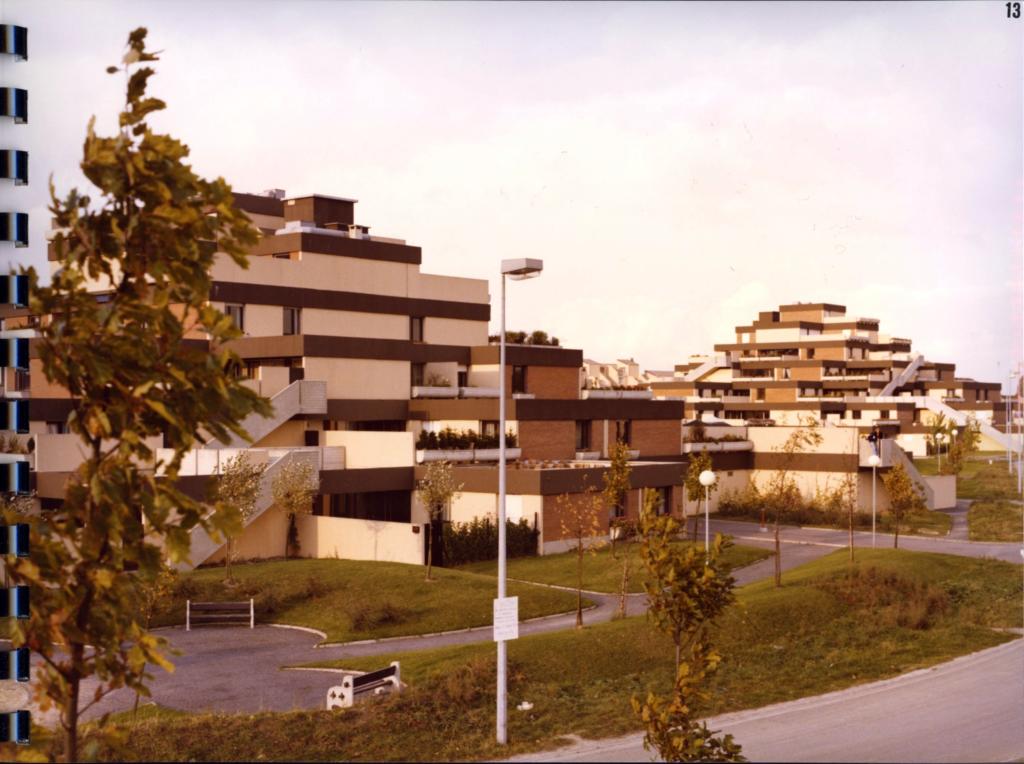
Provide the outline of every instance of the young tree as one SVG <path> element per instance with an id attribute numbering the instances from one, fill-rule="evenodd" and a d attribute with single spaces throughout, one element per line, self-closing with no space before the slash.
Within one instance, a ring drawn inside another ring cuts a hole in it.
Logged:
<path id="1" fill-rule="evenodd" d="M 723 566 L 721 553 L 730 543 L 717 533 L 708 558 L 694 545 L 681 546 L 673 543 L 680 528 L 678 521 L 670 515 L 658 515 L 654 512 L 655 496 L 646 490 L 640 519 L 641 557 L 648 575 L 644 585 L 648 600 L 648 613 L 659 628 L 670 636 L 675 647 L 675 669 L 672 695 L 666 699 L 649 692 L 644 703 L 635 695 L 631 700 L 632 707 L 646 727 L 645 750 L 655 749 L 664 761 L 742 761 L 741 749 L 728 734 L 720 738 L 697 718 L 693 703 L 708 699 L 707 679 L 716 669 L 721 657 L 710 647 L 708 628 L 734 600 L 733 581 Z"/>
<path id="2" fill-rule="evenodd" d="M 153 68 L 137 65 L 158 60 L 145 46 L 146 29 L 131 32 L 123 68 L 109 67 L 126 74 L 126 96 L 116 136 L 100 137 L 89 122 L 81 170 L 99 192 L 96 201 L 74 189 L 61 201 L 51 186 L 51 211 L 55 224 L 52 255 L 58 265 L 48 286 L 42 287 L 31 269 L 30 311 L 43 317 L 35 345 L 44 378 L 70 393 L 69 430 L 80 438 L 87 457 L 67 481 L 62 508 L 32 516 L 32 556 L 7 564 L 12 583 L 34 586 L 31 617 L 14 625 L 16 645 L 26 645 L 42 659 L 36 689 L 42 707 L 58 706 L 64 735 L 63 757 L 69 761 L 79 760 L 78 731 L 80 714 L 112 690 L 125 686 L 144 693 L 147 663 L 171 669 L 157 637 L 148 633 L 135 598 L 137 583 L 156 581 L 167 562 L 187 559 L 192 529 L 201 526 L 216 534 L 232 527 L 233 515 L 217 504 L 213 512 L 175 487 L 182 458 L 205 435 L 222 439 L 246 434 L 239 424 L 252 411 L 269 414 L 271 406 L 227 371 L 236 358 L 222 344 L 239 335 L 228 318 L 210 305 L 211 267 L 219 255 L 244 266 L 246 247 L 257 242 L 258 232 L 233 204 L 230 187 L 222 180 L 202 180 L 185 162 L 189 148 L 171 137 L 151 131 L 146 116 L 166 106 L 145 93 Z M 79 704 L 79 687 L 87 676 L 97 679 L 97 689 L 85 706 Z M 159 463 L 149 441 L 159 435 L 172 451 L 170 460 Z M 210 348 L 182 340 L 199 332 L 210 340 Z M 100 302 L 92 292 L 98 284 L 108 286 L 107 300 Z"/>
<path id="3" fill-rule="evenodd" d="M 766 489 L 762 494 L 765 502 L 774 513 L 774 586 L 781 586 L 781 558 L 780 525 L 782 513 L 793 508 L 800 500 L 800 491 L 790 474 L 801 454 L 819 445 L 822 439 L 817 420 L 811 418 L 791 433 L 783 444 L 772 449 L 780 456 L 780 467 L 773 471 L 768 481 Z"/>
<path id="4" fill-rule="evenodd" d="M 582 628 L 583 622 L 582 612 L 583 564 L 585 554 L 595 554 L 605 543 L 599 539 L 603 531 L 601 513 L 603 502 L 592 487 L 585 487 L 583 493 L 574 497 L 562 493 L 556 500 L 556 505 L 563 537 L 571 539 L 577 560 L 577 598 L 576 629 Z"/>
<path id="5" fill-rule="evenodd" d="M 925 503 L 920 494 L 920 489 L 911 478 L 901 463 L 896 463 L 888 472 L 882 476 L 882 481 L 888 495 L 890 510 L 893 516 L 894 524 L 894 548 L 898 548 L 898 541 L 900 525 L 905 514 L 926 509 Z"/>
<path id="6" fill-rule="evenodd" d="M 858 489 L 856 476 L 852 473 L 847 473 L 842 480 L 838 492 L 839 503 L 841 508 L 846 511 L 848 522 L 849 544 L 849 563 L 854 563 L 854 527 L 855 517 L 858 507 Z"/>
<path id="7" fill-rule="evenodd" d="M 313 465 L 308 461 L 298 458 L 293 454 L 290 461 L 283 464 L 281 469 L 271 482 L 271 490 L 274 503 L 285 513 L 288 523 L 285 548 L 285 558 L 288 558 L 291 552 L 298 553 L 300 548 L 296 516 L 303 514 L 309 514 L 312 510 L 312 503 L 319 490 L 319 477 Z"/>
<path id="8" fill-rule="evenodd" d="M 712 469 L 713 464 L 709 453 L 704 450 L 695 455 L 692 452 L 685 476 L 684 484 L 687 501 L 698 502 L 698 511 L 694 514 L 691 538 L 695 544 L 698 537 L 698 523 L 700 515 L 699 508 L 699 502 L 705 498 L 705 489 L 699 480 L 701 472 Z"/>
<path id="9" fill-rule="evenodd" d="M 635 524 L 631 523 L 625 516 L 627 494 L 631 486 L 630 475 L 629 448 L 623 441 L 617 441 L 611 450 L 609 468 L 604 472 L 602 497 L 605 505 L 612 517 L 609 524 L 612 557 L 623 564 L 620 592 L 619 615 L 625 615 L 625 609 L 631 559 L 631 541 L 635 532 Z M 618 540 L 624 541 L 625 549 L 619 549 Z M 619 511 L 623 513 L 620 518 Z"/>
<path id="10" fill-rule="evenodd" d="M 256 463 L 251 461 L 245 452 L 239 452 L 236 456 L 228 460 L 222 468 L 216 484 L 215 495 L 222 504 L 237 511 L 243 528 L 248 524 L 254 513 L 261 491 L 262 479 L 267 466 L 265 463 Z M 230 534 L 227 538 L 225 553 L 225 579 L 232 582 L 231 568 L 236 552 L 236 535 Z"/>
<path id="11" fill-rule="evenodd" d="M 464 484 L 456 484 L 452 465 L 448 461 L 429 462 L 424 476 L 419 482 L 417 491 L 419 499 L 428 511 L 430 531 L 428 535 L 427 547 L 428 553 L 427 557 L 426 580 L 432 581 L 433 544 L 435 524 L 443 520 L 444 512 L 452 500 L 457 499 Z"/>

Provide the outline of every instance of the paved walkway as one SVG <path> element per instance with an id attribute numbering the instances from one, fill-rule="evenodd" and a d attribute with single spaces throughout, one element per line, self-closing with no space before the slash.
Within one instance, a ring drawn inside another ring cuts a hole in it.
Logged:
<path id="1" fill-rule="evenodd" d="M 175 671 L 170 674 L 155 668 L 151 700 L 167 707 L 190 711 L 245 712 L 323 707 L 327 687 L 339 683 L 342 672 L 322 670 L 283 670 L 284 666 L 492 641 L 491 626 L 439 634 L 321 646 L 322 634 L 306 630 L 260 626 L 255 629 L 203 627 L 186 633 L 181 627 L 158 630 L 181 655 L 174 657 Z M 847 531 L 786 526 L 781 531 L 783 571 L 788 570 L 848 545 Z M 971 542 L 952 539 L 901 537 L 901 548 L 1019 561 L 1021 545 Z M 772 532 L 760 532 L 757 523 L 711 520 L 711 531 L 732 534 L 738 543 L 774 548 Z M 522 622 L 520 636 L 574 629 L 575 612 Z M 591 592 L 585 596 L 597 604 L 583 614 L 585 625 L 610 620 L 618 610 L 618 596 Z M 107 712 L 131 709 L 136 696 L 129 691 L 120 689 L 83 714 L 88 720 Z M 774 559 L 768 558 L 734 572 L 739 586 L 772 576 Z M 627 597 L 627 615 L 640 615 L 646 610 L 643 593 Z M 871 546 L 871 533 L 855 533 L 856 546 Z M 875 542 L 880 548 L 892 546 L 892 536 L 879 533 Z M 88 698 L 94 686 L 86 682 L 81 697 Z M 39 717 L 43 721 L 56 721 L 52 714 Z"/>

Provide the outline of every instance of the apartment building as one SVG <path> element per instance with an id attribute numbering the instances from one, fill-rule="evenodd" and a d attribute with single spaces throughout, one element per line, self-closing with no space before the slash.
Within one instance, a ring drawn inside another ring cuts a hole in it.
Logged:
<path id="1" fill-rule="evenodd" d="M 844 306 L 826 303 L 797 303 L 760 313 L 752 323 L 735 327 L 735 342 L 716 344 L 714 356 L 695 357 L 675 368 L 674 377 L 650 383 L 657 397 L 684 401 L 686 417 L 725 421 L 731 424 L 794 424 L 809 416 L 828 425 L 852 426 L 867 431 L 877 424 L 891 432 L 905 449 L 918 456 L 925 453 L 926 435 L 939 414 L 962 428 L 971 416 L 981 424 L 984 449 L 1007 448 L 1005 412 L 999 384 L 957 377 L 953 363 L 931 361 L 911 349 L 911 340 L 882 333 L 878 318 L 848 317 Z"/>
<path id="2" fill-rule="evenodd" d="M 274 475 L 292 460 L 314 464 L 321 481 L 313 515 L 300 519 L 300 545 L 305 555 L 419 562 L 423 560 L 426 512 L 415 499 L 415 484 L 430 461 L 444 458 L 458 463 L 457 478 L 465 486 L 450 512 L 455 522 L 497 513 L 497 454 L 498 400 L 499 347 L 488 342 L 489 298 L 487 281 L 423 273 L 421 249 L 400 239 L 377 236 L 355 219 L 355 199 L 315 195 L 294 198 L 274 189 L 262 194 L 236 194 L 235 201 L 262 231 L 245 269 L 223 256 L 215 261 L 210 302 L 233 319 L 244 335 L 230 344 L 241 360 L 236 372 L 273 403 L 273 417 L 252 417 L 244 423 L 250 441 L 211 442 L 187 455 L 181 474 L 181 486 L 193 496 L 204 496 L 225 461 L 242 450 L 268 467 L 257 513 L 237 542 L 243 559 L 283 555 L 288 521 L 272 504 L 269 487 Z M 600 487 L 610 448 L 618 439 L 628 444 L 635 462 L 632 491 L 625 505 L 611 514 L 636 515 L 642 488 L 656 488 L 666 510 L 682 507 L 682 477 L 686 461 L 681 438 L 682 402 L 653 400 L 651 391 L 585 390 L 582 350 L 513 344 L 507 348 L 507 427 L 512 439 L 508 508 L 511 519 L 525 518 L 539 529 L 541 552 L 563 547 L 555 496 Z M 9 429 L 31 444 L 31 453 L 12 456 L 8 480 L 22 491 L 33 490 L 43 507 L 59 506 L 67 478 L 82 460 L 76 436 L 66 431 L 72 403 L 66 391 L 47 383 L 30 348 L 36 320 L 27 314 L 21 281 L 13 280 L 3 312 L 4 389 Z M 198 531 L 193 539 L 193 563 L 214 562 L 224 553 L 220 544 Z M 734 455 L 721 455 L 721 465 L 741 466 Z M 443 440 L 454 436 L 466 441 L 458 449 Z M 93 290 L 100 301 L 108 288 L 98 282 Z"/>

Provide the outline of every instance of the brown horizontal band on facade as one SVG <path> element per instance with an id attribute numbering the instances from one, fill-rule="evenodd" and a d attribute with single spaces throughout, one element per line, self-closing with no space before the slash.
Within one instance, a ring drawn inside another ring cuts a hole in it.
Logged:
<path id="1" fill-rule="evenodd" d="M 590 487 L 600 492 L 602 486 L 602 477 L 607 468 L 519 469 L 511 466 L 507 471 L 506 490 L 511 495 L 558 495 L 564 493 L 579 493 Z M 655 487 L 683 484 L 685 467 L 679 463 L 657 464 L 631 462 L 630 482 L 632 488 Z M 498 467 L 472 467 L 453 465 L 454 480 L 463 485 L 462 492 L 485 493 L 498 493 Z M 426 473 L 426 467 L 419 466 L 415 468 L 416 479 L 422 478 Z"/>
<path id="2" fill-rule="evenodd" d="M 397 468 L 381 468 L 326 470 L 320 471 L 320 494 L 376 492 L 398 490 L 412 490 L 414 486 L 412 467 L 399 467 Z M 176 488 L 195 500 L 206 500 L 211 481 L 211 475 L 181 476 L 176 483 Z"/>
<path id="3" fill-rule="evenodd" d="M 420 363 L 433 362 L 452 362 L 469 364 L 469 347 L 419 343 L 403 340 L 368 338 L 338 337 L 319 335 L 287 335 L 289 336 L 243 337 L 226 343 L 226 347 L 244 359 L 317 357 L 407 361 Z"/>
<path id="4" fill-rule="evenodd" d="M 763 379 L 752 379 L 736 380 L 730 384 L 736 389 L 743 390 L 748 390 L 754 388 L 794 388 L 798 386 L 804 386 L 814 383 L 820 383 L 816 380 L 776 380 L 773 378 L 767 377 Z"/>
<path id="5" fill-rule="evenodd" d="M 404 399 L 396 400 L 390 400 L 370 399 L 366 400 L 352 399 L 328 399 L 326 419 L 351 422 L 392 420 L 409 420 L 409 401 Z M 318 415 L 313 418 L 324 419 Z"/>
<path id="6" fill-rule="evenodd" d="M 211 343 L 208 339 L 188 338 L 181 339 L 182 346 L 186 348 L 208 351 Z M 37 337 L 33 337 L 29 339 L 29 355 L 30 359 L 36 359 L 40 358 L 39 351 L 39 345 L 41 338 Z"/>
<path id="7" fill-rule="evenodd" d="M 284 208 L 283 201 L 274 197 L 238 192 L 233 192 L 233 201 L 235 206 L 245 212 L 283 218 L 284 214 Z"/>
<path id="8" fill-rule="evenodd" d="M 490 305 L 486 303 L 473 303 L 382 295 L 273 285 L 215 281 L 211 290 L 211 300 L 236 303 L 280 306 L 386 314 L 486 321 L 490 321 Z"/>
<path id="9" fill-rule="evenodd" d="M 434 420 L 499 420 L 499 402 L 497 398 L 480 398 L 478 399 L 413 399 L 408 402 L 410 418 L 427 421 Z M 512 422 L 518 419 L 518 406 L 522 401 L 509 399 L 506 403 L 506 418 Z"/>
<path id="10" fill-rule="evenodd" d="M 31 397 L 29 401 L 29 421 L 60 422 L 66 421 L 73 408 L 73 400 L 69 398 L 37 398 Z"/>
<path id="11" fill-rule="evenodd" d="M 326 234 L 297 232 L 263 237 L 250 253 L 254 256 L 266 256 L 296 252 L 342 256 L 362 259 L 420 265 L 422 260 L 421 248 L 408 245 Z"/>
<path id="12" fill-rule="evenodd" d="M 514 365 L 529 366 L 548 366 L 580 368 L 583 363 L 583 351 L 579 349 L 571 349 L 553 346 L 506 345 L 506 364 L 510 366 Z M 500 345 L 495 344 L 472 347 L 471 362 L 475 365 L 497 365 L 500 361 Z"/>
<path id="13" fill-rule="evenodd" d="M 750 369 L 800 368 L 808 368 L 823 367 L 826 363 L 830 366 L 841 367 L 848 363 L 842 360 L 806 359 L 793 358 L 773 359 L 739 358 L 731 364 L 733 369 L 741 370 Z"/>
<path id="14" fill-rule="evenodd" d="M 768 451 L 762 452 L 752 452 L 752 462 L 754 470 L 783 470 L 819 472 L 856 472 L 859 467 L 859 454 L 804 453 L 792 458 L 785 454 Z"/>
<path id="15" fill-rule="evenodd" d="M 413 490 L 415 486 L 413 467 L 392 467 L 388 468 L 379 468 L 324 470 L 320 473 L 321 479 L 320 494 L 359 493 L 408 490 Z"/>
<path id="16" fill-rule="evenodd" d="M 684 403 L 680 401 L 602 399 L 575 400 L 571 399 L 521 399 L 516 401 L 516 418 L 521 421 L 594 420 L 636 419 L 641 420 L 682 420 L 684 416 Z"/>
<path id="17" fill-rule="evenodd" d="M 887 403 L 869 402 L 857 400 L 845 400 L 845 406 L 850 410 L 885 410 L 908 411 L 914 411 L 917 405 L 912 401 L 893 403 Z"/>
<path id="18" fill-rule="evenodd" d="M 812 349 L 835 347 L 863 347 L 867 345 L 865 341 L 852 338 L 846 338 L 835 340 L 823 339 L 826 335 L 819 337 L 803 337 L 785 342 L 753 342 L 718 344 L 714 345 L 715 351 L 758 350 L 797 348 L 814 348 Z"/>

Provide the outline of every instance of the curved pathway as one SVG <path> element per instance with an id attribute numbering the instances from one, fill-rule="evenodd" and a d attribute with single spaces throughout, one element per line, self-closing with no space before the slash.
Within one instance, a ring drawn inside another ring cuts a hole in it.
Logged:
<path id="1" fill-rule="evenodd" d="M 179 627 L 158 630 L 180 654 L 173 658 L 176 670 L 171 674 L 154 667 L 150 700 L 171 708 L 189 711 L 247 712 L 322 707 L 328 687 L 339 682 L 343 672 L 326 670 L 285 670 L 281 667 L 352 657 L 361 657 L 492 641 L 492 627 L 486 626 L 454 632 L 320 646 L 323 634 L 309 630 L 260 625 L 254 630 L 206 627 L 188 632 Z M 786 526 L 781 532 L 783 570 L 788 570 L 848 545 L 846 531 Z M 908 536 L 900 539 L 903 548 L 1020 562 L 1021 545 L 973 542 Z M 760 532 L 757 523 L 711 520 L 711 531 L 732 534 L 737 542 L 773 548 L 773 534 Z M 574 611 L 520 623 L 520 636 L 571 629 L 576 624 Z M 618 595 L 590 592 L 586 596 L 597 604 L 584 613 L 585 625 L 610 620 L 618 609 Z M 85 718 L 93 718 L 107 712 L 131 709 L 136 698 L 132 692 L 120 689 L 84 713 Z M 774 559 L 768 558 L 733 572 L 739 586 L 772 576 Z M 627 615 L 639 615 L 645 611 L 644 594 L 633 594 L 627 598 Z M 856 546 L 871 546 L 871 533 L 855 533 Z M 878 533 L 877 546 L 891 548 L 892 536 Z M 92 684 L 84 683 L 82 698 L 91 696 Z M 52 713 L 38 717 L 44 722 L 55 721 Z"/>
<path id="2" fill-rule="evenodd" d="M 885 680 L 818 696 L 715 717 L 707 720 L 710 728 L 733 734 L 743 748 L 743 754 L 752 761 L 808 762 L 909 762 L 1018 761 L 1024 757 L 1024 686 L 1020 681 L 1024 671 L 1024 640 L 1019 639 L 945 663 Z M 653 756 L 644 750 L 640 733 L 618 738 L 580 742 L 562 749 L 516 757 L 511 761 L 614 762 L 650 762 Z"/>

